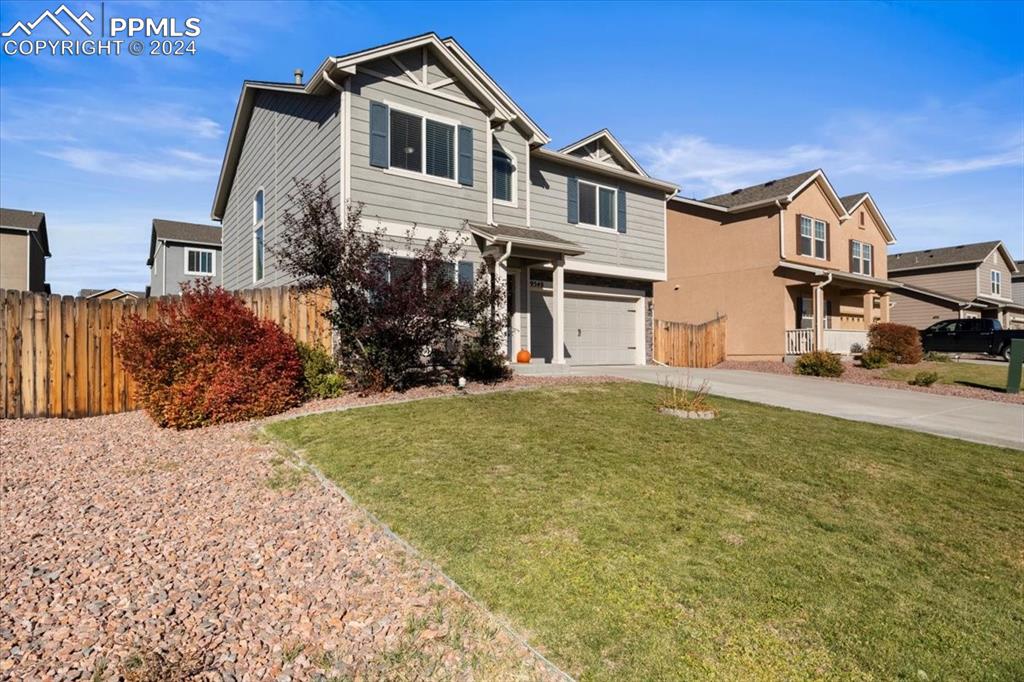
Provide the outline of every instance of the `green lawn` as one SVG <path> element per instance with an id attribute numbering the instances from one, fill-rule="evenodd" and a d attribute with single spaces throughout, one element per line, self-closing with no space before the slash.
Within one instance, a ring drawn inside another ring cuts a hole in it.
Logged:
<path id="1" fill-rule="evenodd" d="M 1024 453 L 725 399 L 712 400 L 723 413 L 714 421 L 685 421 L 657 413 L 658 386 L 620 383 L 432 400 L 303 418 L 270 425 L 271 433 L 306 451 L 309 459 L 495 612 L 506 618 L 565 670 L 584 679 L 959 679 L 1024 679 Z"/>
<path id="2" fill-rule="evenodd" d="M 900 381 L 907 381 L 913 378 L 918 372 L 927 371 L 935 371 L 939 376 L 938 383 L 949 384 L 959 384 L 994 389 L 1004 392 L 1006 388 L 1008 368 L 1006 363 L 999 365 L 988 365 L 972 363 L 948 362 L 923 362 L 916 365 L 894 366 L 881 371 L 882 378 Z"/>

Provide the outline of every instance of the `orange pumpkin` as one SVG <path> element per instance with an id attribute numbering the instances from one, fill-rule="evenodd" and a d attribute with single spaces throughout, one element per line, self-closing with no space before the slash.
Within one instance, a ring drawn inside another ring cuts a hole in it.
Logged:
<path id="1" fill-rule="evenodd" d="M 524 364 L 528 364 L 531 360 L 531 355 L 529 351 L 525 349 L 521 349 L 516 355 L 516 359 L 517 363 Z"/>

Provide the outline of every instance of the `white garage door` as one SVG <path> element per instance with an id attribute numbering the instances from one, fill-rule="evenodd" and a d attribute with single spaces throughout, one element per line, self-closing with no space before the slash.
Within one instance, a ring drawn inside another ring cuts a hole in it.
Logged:
<path id="1" fill-rule="evenodd" d="M 639 302 L 634 299 L 612 298 L 566 293 L 564 306 L 565 318 L 564 323 L 565 359 L 568 364 L 591 365 L 636 364 L 638 360 L 638 345 L 640 341 L 638 331 Z M 533 356 L 549 362 L 553 357 L 551 341 L 552 301 L 551 294 L 532 291 L 531 296 L 531 343 Z"/>

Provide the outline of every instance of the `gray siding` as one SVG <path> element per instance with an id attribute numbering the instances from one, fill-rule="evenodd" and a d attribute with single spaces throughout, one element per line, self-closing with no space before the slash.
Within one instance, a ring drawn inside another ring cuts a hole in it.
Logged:
<path id="1" fill-rule="evenodd" d="M 642 187 L 587 171 L 567 167 L 535 156 L 531 161 L 531 207 L 532 227 L 578 243 L 587 252 L 575 260 L 608 265 L 663 271 L 665 267 L 665 197 L 661 191 Z M 567 178 L 574 175 L 582 180 L 624 189 L 627 194 L 627 233 L 620 234 L 612 230 L 569 224 L 567 217 Z"/>
<path id="2" fill-rule="evenodd" d="M 281 92 L 262 91 L 257 94 L 254 109 L 223 219 L 223 282 L 226 289 L 239 289 L 253 287 L 252 203 L 256 190 L 262 186 L 265 193 L 265 276 L 259 286 L 276 286 L 288 283 L 289 279 L 280 269 L 272 252 L 281 229 L 281 221 L 289 206 L 288 197 L 295 189 L 295 178 L 317 182 L 322 177 L 326 180 L 336 204 L 339 200 L 340 156 L 339 98 L 337 94 L 323 97 Z"/>
<path id="3" fill-rule="evenodd" d="M 974 267 L 964 267 L 962 268 L 944 269 L 922 272 L 905 273 L 900 272 L 890 273 L 889 278 L 893 280 L 915 284 L 921 287 L 966 300 L 973 300 L 977 295 L 977 274 Z"/>
<path id="4" fill-rule="evenodd" d="M 223 284 L 222 254 L 221 250 L 214 247 L 168 242 L 169 243 L 158 242 L 151 269 L 150 296 L 175 295 L 180 293 L 182 282 L 195 280 L 201 278 L 193 275 L 186 275 L 186 248 L 205 249 L 214 251 L 214 275 L 211 279 L 213 284 L 218 285 Z M 164 268 L 166 262 L 166 279 Z"/>
<path id="5" fill-rule="evenodd" d="M 363 203 L 363 217 L 388 222 L 411 223 L 434 228 L 460 229 L 465 221 L 485 223 L 487 216 L 486 134 L 488 123 L 482 110 L 409 87 L 361 74 L 354 77 L 351 110 L 351 201 Z M 474 141 L 473 186 L 469 187 L 396 174 L 369 165 L 369 101 L 380 101 L 399 108 L 404 107 L 454 121 L 472 128 Z M 418 57 L 414 54 L 402 60 L 411 67 L 418 62 Z M 370 67 L 384 72 L 385 63 Z"/>

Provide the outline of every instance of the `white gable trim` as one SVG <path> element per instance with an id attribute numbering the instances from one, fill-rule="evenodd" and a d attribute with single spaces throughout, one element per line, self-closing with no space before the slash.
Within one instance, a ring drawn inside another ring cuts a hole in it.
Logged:
<path id="1" fill-rule="evenodd" d="M 897 242 L 894 234 L 888 225 L 870 194 L 866 192 L 863 197 L 847 210 L 848 216 L 852 217 L 854 213 L 860 206 L 866 202 L 869 210 L 872 214 L 875 220 L 882 228 L 883 236 L 889 246 Z"/>
<path id="2" fill-rule="evenodd" d="M 594 142 L 603 141 L 607 143 L 613 150 L 618 158 L 616 160 L 625 165 L 633 171 L 645 177 L 649 177 L 648 173 L 639 164 L 626 150 L 611 133 L 608 129 L 602 129 L 580 140 L 558 150 L 563 153 L 569 154 Z"/>

